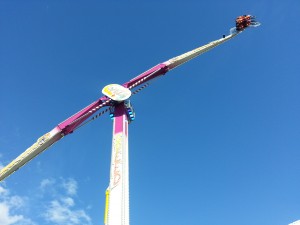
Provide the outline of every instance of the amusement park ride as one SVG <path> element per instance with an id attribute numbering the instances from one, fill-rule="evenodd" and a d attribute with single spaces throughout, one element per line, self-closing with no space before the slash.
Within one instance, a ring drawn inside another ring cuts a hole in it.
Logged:
<path id="1" fill-rule="evenodd" d="M 103 88 L 102 92 L 104 96 L 100 98 L 69 118 L 62 122 L 49 132 L 38 139 L 35 143 L 19 156 L 0 171 L 0 182 L 6 178 L 39 154 L 64 137 L 88 122 L 95 119 L 109 111 L 113 122 L 113 136 L 109 186 L 106 191 L 106 203 L 104 223 L 108 225 L 129 225 L 129 174 L 128 170 L 129 166 L 128 159 L 128 124 L 135 120 L 135 114 L 129 98 L 143 89 L 148 86 L 148 82 L 156 78 L 165 74 L 171 70 L 194 58 L 231 39 L 248 27 L 261 25 L 250 15 L 246 15 L 236 18 L 236 27 L 231 30 L 231 34 L 222 38 L 212 42 L 164 62 L 157 65 L 125 83 L 123 85 L 113 84 L 108 85 Z M 87 119 L 100 109 L 107 107 L 89 120 Z"/>

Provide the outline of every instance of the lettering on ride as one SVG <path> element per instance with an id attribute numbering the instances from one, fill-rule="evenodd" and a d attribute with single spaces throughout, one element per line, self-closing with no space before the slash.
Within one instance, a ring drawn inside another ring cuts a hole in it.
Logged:
<path id="1" fill-rule="evenodd" d="M 114 151 L 113 168 L 113 187 L 117 186 L 119 183 L 121 179 L 121 175 L 122 157 L 122 134 L 117 134 L 114 139 Z"/>

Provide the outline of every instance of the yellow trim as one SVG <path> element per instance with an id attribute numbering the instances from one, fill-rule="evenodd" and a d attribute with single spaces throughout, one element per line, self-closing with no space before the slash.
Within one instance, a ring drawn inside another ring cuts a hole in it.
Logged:
<path id="1" fill-rule="evenodd" d="M 106 195 L 105 208 L 104 220 L 104 224 L 107 224 L 108 214 L 109 199 L 109 197 L 110 193 L 108 189 L 107 188 L 105 195 Z"/>

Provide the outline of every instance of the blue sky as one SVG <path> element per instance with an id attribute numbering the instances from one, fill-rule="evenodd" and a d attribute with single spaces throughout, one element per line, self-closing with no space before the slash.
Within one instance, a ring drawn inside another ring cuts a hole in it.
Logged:
<path id="1" fill-rule="evenodd" d="M 5 165 L 59 123 L 101 96 L 101 88 L 110 83 L 124 83 L 152 66 L 227 34 L 234 25 L 234 17 L 247 13 L 256 15 L 262 26 L 246 31 L 234 39 L 156 80 L 146 89 L 131 99 L 136 111 L 136 120 L 129 127 L 131 224 L 156 225 L 191 225 L 244 224 L 285 225 L 300 219 L 300 136 L 299 65 L 300 2 L 296 0 L 278 1 L 257 0 L 249 1 L 90 1 L 42 0 L 15 1 L 1 0 L 0 5 L 0 116 L 0 163 Z M 104 116 L 68 136 L 15 173 L 0 185 L 0 221 L 2 225 L 63 224 L 103 224 L 104 200 L 109 178 L 112 124 L 108 116 Z"/>

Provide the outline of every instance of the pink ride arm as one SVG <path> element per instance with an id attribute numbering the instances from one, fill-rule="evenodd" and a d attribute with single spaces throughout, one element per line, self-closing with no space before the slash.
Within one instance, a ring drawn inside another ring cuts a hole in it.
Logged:
<path id="1" fill-rule="evenodd" d="M 209 43 L 205 45 L 183 54 L 173 58 L 163 63 L 157 65 L 139 75 L 138 76 L 123 84 L 124 87 L 131 89 L 166 73 L 170 70 L 181 65 L 186 62 L 221 44 L 229 40 L 238 34 L 232 34 L 225 37 L 215 41 Z M 58 125 L 58 128 L 61 129 L 64 135 L 71 133 L 90 116 L 100 108 L 99 106 L 105 102 L 108 98 L 104 96 L 99 99 L 66 120 Z"/>
<path id="2" fill-rule="evenodd" d="M 90 116 L 99 109 L 101 108 L 101 104 L 103 104 L 108 98 L 104 96 L 92 103 L 86 107 L 67 119 L 58 125 L 58 128 L 62 130 L 63 134 L 66 135 L 73 132 L 74 130 L 75 129 L 80 125 Z"/>
<path id="3" fill-rule="evenodd" d="M 168 72 L 168 67 L 164 64 L 159 64 L 146 71 L 134 78 L 127 82 L 122 85 L 125 87 L 126 87 L 130 89 L 148 81 L 153 79 L 158 76 L 163 75 L 167 72 Z"/>
<path id="4" fill-rule="evenodd" d="M 48 148 L 63 137 L 71 133 L 87 119 L 98 110 L 103 107 L 110 105 L 110 99 L 104 96 L 91 104 L 61 123 L 51 131 L 39 138 L 35 144 L 30 147 L 24 152 L 9 164 L 0 171 L 0 182 L 24 165 L 29 161 Z M 127 82 L 122 85 L 130 89 L 131 89 L 136 87 L 157 77 L 165 74 L 170 70 L 175 68 L 209 50 L 221 44 L 237 35 L 239 33 L 236 33 L 212 42 L 208 44 L 176 57 L 169 60 L 163 63 L 157 65 L 136 77 Z"/>
<path id="5" fill-rule="evenodd" d="M 134 78 L 122 85 L 130 89 L 142 84 L 164 74 L 173 69 L 181 65 L 202 54 L 223 43 L 227 41 L 236 36 L 236 35 L 240 33 L 231 34 L 227 36 L 207 44 L 198 48 L 192 50 L 176 57 L 172 58 L 165 62 L 157 65 Z"/>

